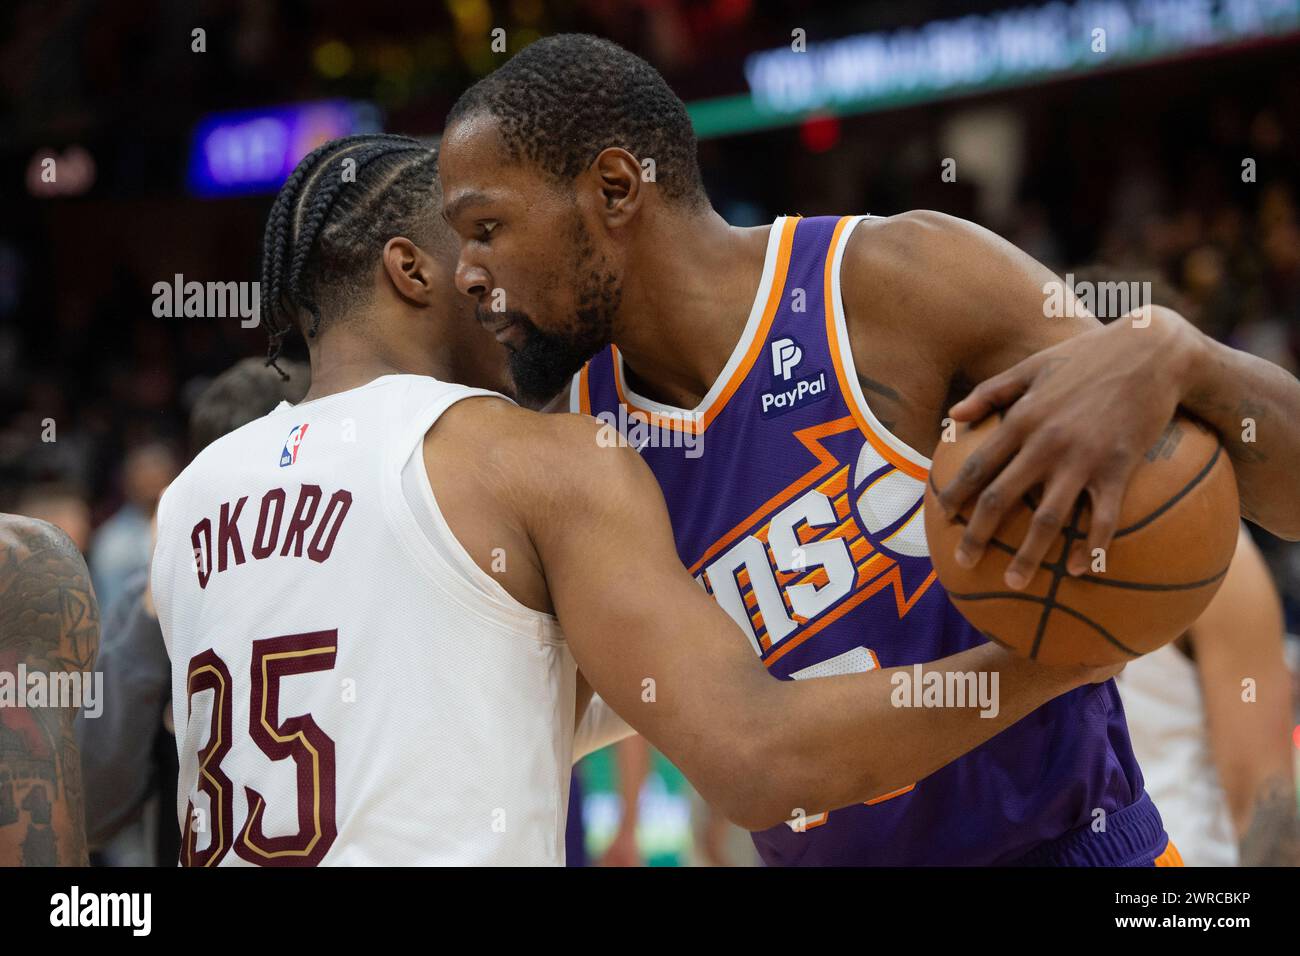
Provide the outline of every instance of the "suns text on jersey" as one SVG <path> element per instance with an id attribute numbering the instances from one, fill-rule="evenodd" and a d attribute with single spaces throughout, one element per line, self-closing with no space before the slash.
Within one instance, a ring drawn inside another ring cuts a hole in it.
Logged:
<path id="1" fill-rule="evenodd" d="M 256 527 L 245 550 L 240 520 L 249 496 L 221 504 L 214 518 L 206 515 L 193 526 L 191 536 L 193 563 L 200 588 L 206 588 L 213 572 L 224 572 L 229 567 L 242 565 L 249 559 L 260 560 L 275 556 L 301 558 L 304 554 L 311 560 L 322 564 L 328 559 L 353 500 L 351 492 L 345 489 L 334 490 L 322 509 L 325 494 L 319 485 L 302 483 L 290 510 L 288 492 L 283 488 L 271 488 L 263 494 L 257 507 Z M 251 518 L 246 520 L 246 528 L 252 525 Z"/>

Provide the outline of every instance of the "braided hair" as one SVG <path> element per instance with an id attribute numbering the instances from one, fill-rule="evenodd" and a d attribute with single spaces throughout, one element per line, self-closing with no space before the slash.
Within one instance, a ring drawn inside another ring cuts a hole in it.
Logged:
<path id="1" fill-rule="evenodd" d="M 284 339 L 297 321 L 306 337 L 316 337 L 327 314 L 331 323 L 365 300 L 369 293 L 368 279 L 385 242 L 393 236 L 405 235 L 419 244 L 434 233 L 439 190 L 436 151 L 410 137 L 386 134 L 365 134 L 335 139 L 318 147 L 301 160 L 278 193 L 268 217 L 264 235 L 260 289 L 260 316 L 269 337 L 266 364 L 281 372 L 277 363 Z"/>

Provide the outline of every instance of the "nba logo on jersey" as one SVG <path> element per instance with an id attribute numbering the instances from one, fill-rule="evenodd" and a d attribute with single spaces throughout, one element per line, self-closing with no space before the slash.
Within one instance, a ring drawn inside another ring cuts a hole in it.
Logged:
<path id="1" fill-rule="evenodd" d="M 285 467 L 294 464 L 298 456 L 299 449 L 308 428 L 308 424 L 303 424 L 294 427 L 289 434 L 284 446 L 280 459 L 280 467 Z"/>

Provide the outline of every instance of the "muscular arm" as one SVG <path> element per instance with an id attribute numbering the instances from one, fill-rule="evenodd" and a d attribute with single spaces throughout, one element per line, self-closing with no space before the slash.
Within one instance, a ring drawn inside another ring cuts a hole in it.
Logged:
<path id="1" fill-rule="evenodd" d="M 893 366 L 942 384 L 952 398 L 981 382 L 950 410 L 956 420 L 973 421 L 1005 408 L 1004 420 L 938 498 L 950 515 L 978 493 L 977 503 L 958 548 L 957 561 L 968 567 L 977 562 L 1010 503 L 1039 482 L 1046 488 L 1030 532 L 1006 573 L 1009 588 L 1024 585 L 1081 493 L 1091 500 L 1089 536 L 1070 556 L 1070 573 L 1081 573 L 1092 550 L 1109 546 L 1129 476 L 1181 405 L 1215 428 L 1234 460 L 1244 516 L 1289 540 L 1300 538 L 1300 496 L 1293 491 L 1300 454 L 1300 381 L 1275 365 L 1213 342 L 1168 308 L 1151 307 L 1148 315 L 1101 326 L 1051 271 L 987 230 L 943 214 L 921 211 L 861 224 L 849 243 L 842 279 L 846 316 L 861 379 L 863 357 L 881 352 L 880 342 L 903 342 Z M 912 422 L 898 435 L 921 450 L 933 446 L 943 412 L 923 383 L 877 389 L 861 382 L 877 416 Z M 1044 312 L 1051 296 L 1056 296 L 1052 318 Z"/>
<path id="2" fill-rule="evenodd" d="M 882 334 L 904 335 L 921 355 L 921 369 L 956 385 L 954 399 L 971 383 L 979 383 L 950 409 L 957 421 L 978 421 L 999 408 L 1006 412 L 995 433 L 939 497 L 949 514 L 978 494 L 978 502 L 962 546 L 972 564 L 982 553 L 996 521 L 1025 488 L 1046 481 L 1042 530 L 1024 544 L 1014 570 L 1025 571 L 1039 561 L 1063 504 L 1084 490 L 1091 498 L 1093 520 L 1087 548 L 1078 548 L 1070 573 L 1082 573 L 1086 551 L 1108 545 L 1128 478 L 1180 405 L 1214 427 L 1233 459 L 1244 516 L 1279 536 L 1300 541 L 1300 496 L 1293 491 L 1300 455 L 1300 381 L 1276 365 L 1212 341 L 1171 309 L 1155 306 L 1135 322 L 1130 316 L 1102 327 L 1063 290 L 1059 305 L 1069 300 L 1077 318 L 1045 318 L 1045 282 L 1059 280 L 1024 253 L 977 226 L 936 213 L 916 212 L 858 226 L 846 255 L 842 286 L 855 356 L 869 354 Z M 873 396 L 886 406 L 900 398 L 895 386 Z M 874 391 L 862 382 L 870 401 Z"/>
<path id="3" fill-rule="evenodd" d="M 1300 492 L 1296 492 L 1296 477 L 1300 470 L 1300 380 L 1271 362 L 1228 347 L 1205 336 L 1176 314 L 1163 310 L 1160 319 L 1174 326 L 1186 356 L 1186 374 L 1180 377 L 1179 403 L 1215 428 L 1234 463 L 1243 516 L 1278 536 L 1300 542 Z"/>
<path id="4" fill-rule="evenodd" d="M 874 362 L 887 363 L 881 373 L 906 402 L 893 401 L 879 389 L 863 389 L 877 417 L 897 419 L 896 435 L 924 452 L 935 446 L 949 402 L 971 385 L 1045 349 L 1064 348 L 1101 327 L 1057 276 L 1031 257 L 984 228 L 937 212 L 919 211 L 859 224 L 850 240 L 841 277 L 845 312 L 859 377 Z M 1109 432 L 1091 426 L 1130 411 L 1112 401 L 1089 409 L 1086 435 L 1051 433 L 1038 436 L 1033 447 L 1061 467 L 1048 485 L 1019 556 L 1008 567 L 1008 586 L 1018 587 L 1011 575 L 1030 576 L 1047 544 L 1054 539 L 1082 491 L 1093 497 L 1094 506 L 1110 485 L 1088 481 L 1078 462 L 1092 454 L 1112 452 Z M 1021 460 L 1007 467 L 990 485 L 971 516 L 959 549 L 958 562 L 973 567 L 1007 506 L 1038 481 L 1038 475 Z M 970 457 L 961 477 L 972 480 L 991 476 L 999 462 L 985 447 Z M 1097 507 L 1093 530 L 1102 534 L 1111 516 Z M 952 513 L 958 505 L 951 485 L 939 499 Z M 1117 366 L 1103 372 L 1113 379 L 1131 371 Z M 1174 401 L 1164 413 L 1164 424 L 1173 416 Z M 1021 407 L 1006 417 L 1014 425 Z"/>
<path id="5" fill-rule="evenodd" d="M 82 673 L 88 677 L 95 661 L 99 637 L 98 609 L 83 559 L 66 535 L 42 521 L 5 515 L 0 518 L 0 679 L 16 682 L 19 664 L 30 674 Z M 0 708 L 0 866 L 87 865 L 80 760 L 74 732 L 75 707 L 31 706 Z"/>
<path id="6" fill-rule="evenodd" d="M 940 420 L 947 414 L 947 394 L 1000 371 L 1034 353 L 1100 326 L 1067 289 L 1062 289 L 1061 315 L 1045 315 L 1046 285 L 1062 282 L 1052 271 L 987 229 L 942 213 L 920 210 L 860 223 L 850 237 L 840 275 L 847 324 L 861 386 L 873 411 L 915 433 L 924 425 L 932 430 L 931 442 L 916 436 L 918 450 L 925 451 L 937 439 Z M 883 348 L 887 363 L 879 377 L 864 373 Z"/>
<path id="7" fill-rule="evenodd" d="M 995 717 L 981 718 L 975 708 L 899 708 L 891 704 L 892 676 L 906 667 L 798 682 L 772 680 L 735 624 L 681 566 L 676 553 L 666 510 L 654 476 L 634 452 L 597 441 L 597 423 L 580 416 L 548 416 L 534 420 L 514 498 L 542 566 L 551 600 L 577 662 L 592 687 L 639 732 L 677 764 L 708 800 L 741 825 L 757 830 L 790 818 L 800 808 L 814 812 L 872 798 L 915 782 L 983 742 L 1062 691 L 1104 675 L 1044 668 L 986 645 L 925 665 L 926 670 L 999 671 L 1000 709 Z"/>
<path id="8" fill-rule="evenodd" d="M 996 476 L 1006 461 L 1040 475 L 1050 470 L 1051 455 L 1036 453 L 1040 448 L 1064 447 L 1084 434 L 1103 413 L 1125 407 L 1127 414 L 1107 419 L 1115 454 L 1086 448 L 1075 466 L 1092 475 L 1095 487 L 1110 491 L 1116 502 L 1136 459 L 1180 405 L 1214 427 L 1234 463 L 1243 516 L 1283 538 L 1300 541 L 1300 496 L 1293 492 L 1295 469 L 1300 466 L 1300 381 L 1276 365 L 1210 340 L 1171 309 L 1152 307 L 1149 325 L 1137 327 L 1127 318 L 1082 336 L 1078 341 L 1048 349 L 983 382 L 951 411 L 958 420 L 978 420 L 997 408 L 1011 407 L 985 468 L 957 479 L 944 499 L 955 508 Z"/>
<path id="9" fill-rule="evenodd" d="M 1289 677 L 1282 654 L 1283 627 L 1280 601 L 1259 550 L 1243 530 L 1233 562 L 1218 593 L 1192 629 L 1191 640 L 1204 696 L 1210 746 L 1238 836 L 1242 865 L 1300 865 L 1300 837 L 1290 739 L 1291 702 Z M 1254 692 L 1247 696 L 1244 684 L 1249 678 Z"/>

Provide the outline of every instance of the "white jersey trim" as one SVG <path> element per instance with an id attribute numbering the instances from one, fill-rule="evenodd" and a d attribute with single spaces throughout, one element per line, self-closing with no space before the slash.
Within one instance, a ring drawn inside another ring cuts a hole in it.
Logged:
<path id="1" fill-rule="evenodd" d="M 843 306 L 841 286 L 841 270 L 844 253 L 852 233 L 858 224 L 864 220 L 878 217 L 860 215 L 852 218 L 843 228 L 837 245 L 832 251 L 830 306 L 835 327 L 841 361 L 850 394 L 848 398 L 855 404 L 875 434 L 893 450 L 908 461 L 929 471 L 931 460 L 892 434 L 877 418 L 866 401 L 858 380 Z"/>
<path id="2" fill-rule="evenodd" d="M 505 396 L 487 390 L 463 388 L 441 397 L 415 414 L 403 439 L 394 443 L 386 471 L 393 481 L 385 486 L 384 508 L 390 522 L 407 551 L 433 582 L 446 596 L 474 614 L 491 616 L 512 633 L 526 633 L 542 644 L 565 645 L 556 617 L 552 615 L 526 607 L 477 564 L 456 537 L 438 505 L 430 483 L 422 452 L 424 437 L 446 410 L 463 399 L 484 397 L 510 401 Z M 422 526 L 404 489 L 402 478 L 407 461 L 414 457 L 417 463 L 421 504 L 438 538 L 432 541 Z"/>
<path id="3" fill-rule="evenodd" d="M 637 393 L 628 385 L 621 351 L 615 348 L 613 352 L 613 372 L 619 391 L 634 405 L 660 415 L 700 423 L 719 400 L 749 352 L 751 344 L 762 325 L 764 315 L 778 267 L 779 252 L 787 216 L 777 217 L 771 227 L 766 248 L 763 270 L 746 324 L 726 364 L 702 400 L 694 409 L 684 409 L 655 401 Z"/>

